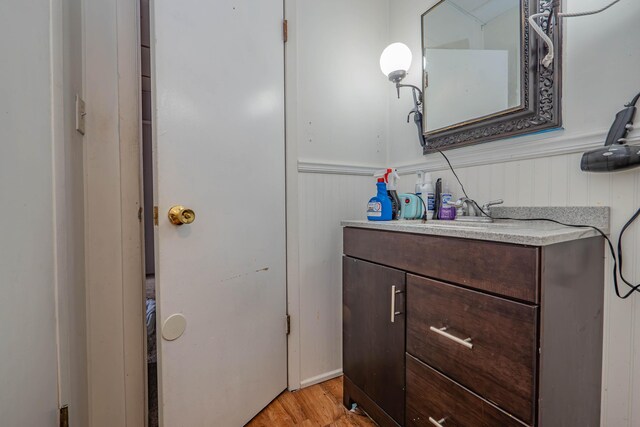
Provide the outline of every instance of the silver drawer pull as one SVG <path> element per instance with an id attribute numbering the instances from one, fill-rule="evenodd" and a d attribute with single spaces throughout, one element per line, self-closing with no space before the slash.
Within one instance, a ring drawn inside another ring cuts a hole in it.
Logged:
<path id="1" fill-rule="evenodd" d="M 439 334 L 472 350 L 473 346 L 471 342 L 471 338 L 462 339 L 455 336 L 451 334 L 446 332 L 447 327 L 437 328 L 431 325 L 430 330 Z"/>
<path id="2" fill-rule="evenodd" d="M 431 417 L 429 417 L 429 419 L 430 423 L 434 425 L 434 426 L 443 427 L 446 420 L 445 418 L 441 419 L 438 421 Z"/>
<path id="3" fill-rule="evenodd" d="M 391 323 L 395 323 L 395 316 L 398 315 L 403 314 L 399 311 L 396 311 L 396 294 L 402 293 L 402 291 L 398 290 L 397 289 L 395 285 L 394 284 L 391 288 L 391 315 L 390 319 Z"/>

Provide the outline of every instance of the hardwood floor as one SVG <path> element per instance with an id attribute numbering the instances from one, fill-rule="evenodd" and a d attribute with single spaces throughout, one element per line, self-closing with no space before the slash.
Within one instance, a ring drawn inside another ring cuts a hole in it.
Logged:
<path id="1" fill-rule="evenodd" d="M 285 391 L 251 421 L 247 425 L 246 427 L 346 427 L 373 427 L 377 425 L 365 415 L 361 413 L 357 414 L 349 411 L 342 405 L 342 376 L 335 379 L 300 390 L 293 392 Z"/>

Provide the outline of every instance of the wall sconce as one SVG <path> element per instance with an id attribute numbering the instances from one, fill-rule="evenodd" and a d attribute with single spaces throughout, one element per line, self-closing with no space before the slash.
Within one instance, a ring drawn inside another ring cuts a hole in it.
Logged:
<path id="1" fill-rule="evenodd" d="M 422 119 L 423 115 L 423 94 L 420 88 L 413 85 L 401 84 L 400 82 L 406 77 L 412 62 L 412 54 L 410 49 L 404 43 L 393 43 L 386 47 L 383 51 L 380 58 L 380 66 L 383 73 L 387 76 L 390 81 L 396 85 L 398 96 L 400 99 L 400 88 L 405 87 L 411 88 L 414 102 L 414 108 L 409 113 L 407 117 L 407 123 L 409 123 L 411 115 L 414 114 L 414 122 L 418 128 L 419 138 L 421 146 L 425 147 L 425 139 L 423 133 Z"/>

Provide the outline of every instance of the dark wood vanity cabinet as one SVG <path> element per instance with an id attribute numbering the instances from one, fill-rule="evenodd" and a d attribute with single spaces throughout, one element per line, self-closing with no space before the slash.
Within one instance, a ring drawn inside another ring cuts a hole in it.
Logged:
<path id="1" fill-rule="evenodd" d="M 367 408 L 374 417 L 379 412 L 394 421 L 386 425 L 401 425 L 404 419 L 405 407 L 405 296 L 406 276 L 405 272 L 353 258 L 343 257 L 343 370 L 346 382 L 349 386 L 343 396 L 345 405 L 349 407 L 354 401 Z M 367 402 L 363 402 L 365 395 Z"/>
<path id="2" fill-rule="evenodd" d="M 603 238 L 593 237 L 539 247 L 466 239 L 346 227 L 344 233 L 343 288 L 344 404 L 358 403 L 380 426 L 516 426 L 573 427 L 598 426 L 600 421 L 604 260 Z"/>

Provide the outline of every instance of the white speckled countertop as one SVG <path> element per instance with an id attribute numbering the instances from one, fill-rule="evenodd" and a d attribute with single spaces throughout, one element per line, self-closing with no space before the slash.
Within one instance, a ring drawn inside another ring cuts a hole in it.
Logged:
<path id="1" fill-rule="evenodd" d="M 341 226 L 440 236 L 444 236 L 501 242 L 537 246 L 544 246 L 573 240 L 598 236 L 597 231 L 589 228 L 578 228 L 563 226 L 555 223 L 543 221 L 527 221 L 497 220 L 492 223 L 475 223 L 451 221 L 428 221 L 424 223 L 419 220 L 377 221 L 355 220 L 341 222 Z M 607 234 L 609 233 L 609 207 L 531 208 L 512 208 L 502 207 L 494 210 L 492 216 L 519 218 L 551 218 L 568 224 L 591 225 L 598 227 Z"/>

